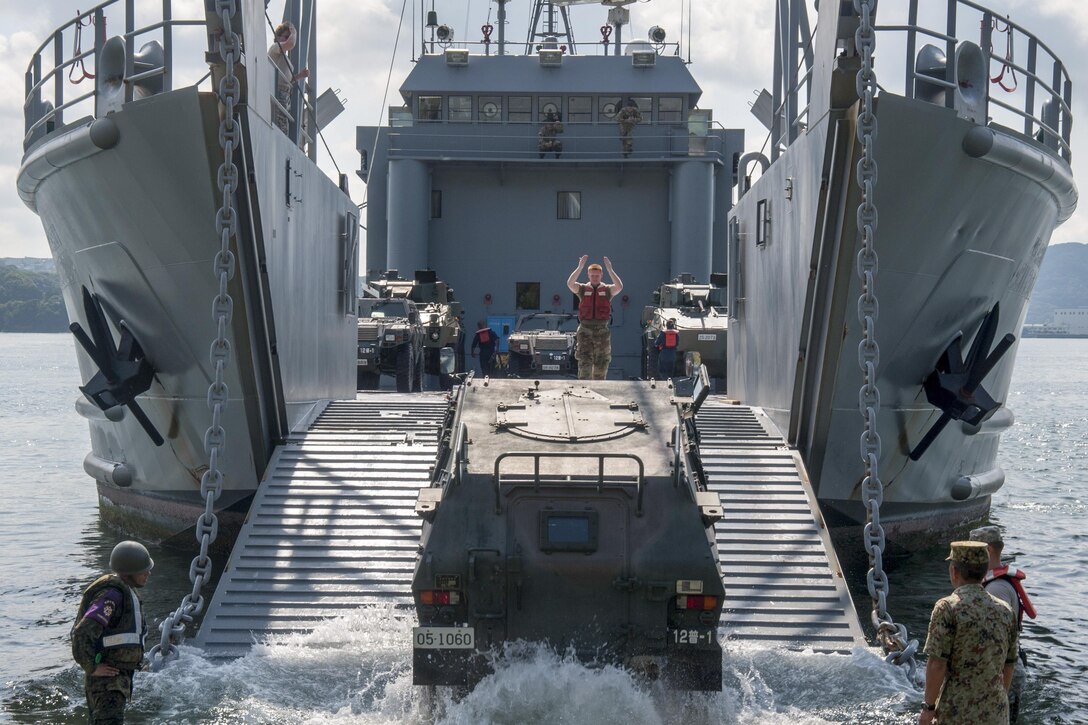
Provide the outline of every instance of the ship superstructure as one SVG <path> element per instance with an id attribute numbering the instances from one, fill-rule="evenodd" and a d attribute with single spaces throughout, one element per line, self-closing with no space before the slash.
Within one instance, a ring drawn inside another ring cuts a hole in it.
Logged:
<path id="1" fill-rule="evenodd" d="M 490 319 L 497 330 L 524 312 L 570 312 L 576 305 L 564 283 L 582 254 L 611 258 L 624 283 L 623 295 L 613 303 L 611 378 L 640 375 L 640 314 L 661 282 L 683 273 L 700 274 L 725 265 L 726 215 L 732 202 L 736 163 L 743 148 L 743 132 L 714 125 L 711 110 L 698 108 L 701 90 L 674 45 L 654 47 L 644 40 L 617 48 L 600 42 L 569 47 L 551 36 L 524 55 L 490 42 L 458 43 L 421 56 L 399 89 L 403 105 L 390 108 L 386 127 L 358 127 L 359 175 L 368 183 L 366 278 L 377 279 L 388 269 L 434 269 L 457 290 L 468 320 Z M 620 114 L 633 103 L 641 120 L 631 130 L 631 152 L 625 153 Z"/>

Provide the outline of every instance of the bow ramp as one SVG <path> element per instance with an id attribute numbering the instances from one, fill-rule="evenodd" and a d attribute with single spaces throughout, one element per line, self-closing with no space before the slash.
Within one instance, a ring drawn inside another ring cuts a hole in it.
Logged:
<path id="1" fill-rule="evenodd" d="M 419 489 L 429 483 L 442 424 L 449 406 L 444 394 L 367 393 L 354 401 L 331 401 L 305 426 L 275 450 L 195 641 L 211 657 L 241 656 L 256 642 L 270 635 L 311 630 L 318 622 L 366 605 L 402 606 L 411 604 L 410 585 L 419 544 L 420 520 L 413 512 Z"/>
<path id="2" fill-rule="evenodd" d="M 365 605 L 411 606 L 410 586 L 419 544 L 420 520 L 413 512 L 419 489 L 428 485 L 437 454 L 438 440 L 449 406 L 444 395 L 368 393 L 353 401 L 332 402 L 275 452 L 195 642 L 213 657 L 239 656 L 268 635 L 311 630 L 317 622 Z M 716 538 L 725 578 L 726 608 L 721 629 L 731 641 L 757 641 L 766 646 L 843 652 L 867 644 L 801 463 L 762 411 L 711 397 L 697 414 L 701 458 L 709 489 L 719 493 L 725 515 L 716 525 Z"/>
<path id="3" fill-rule="evenodd" d="M 719 493 L 724 516 L 716 525 L 716 538 L 724 575 L 726 598 L 722 629 L 730 640 L 759 642 L 766 645 L 823 652 L 845 652 L 867 644 L 836 556 L 799 455 L 790 448 L 761 409 L 732 404 L 713 396 L 702 406 L 697 417 L 701 458 L 709 490 Z"/>

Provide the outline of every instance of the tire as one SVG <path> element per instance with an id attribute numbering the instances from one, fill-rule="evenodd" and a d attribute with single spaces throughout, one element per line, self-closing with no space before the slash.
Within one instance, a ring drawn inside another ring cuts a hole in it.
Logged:
<path id="1" fill-rule="evenodd" d="M 644 339 L 645 352 L 643 356 L 644 364 L 644 378 L 649 379 L 658 379 L 659 375 L 658 364 L 659 352 L 654 346 L 650 344 Z"/>
<path id="2" fill-rule="evenodd" d="M 395 370 L 396 390 L 402 393 L 411 392 L 411 387 L 415 377 L 414 365 L 415 361 L 410 344 L 403 344 L 398 349 L 396 353 L 396 366 Z"/>
<path id="3" fill-rule="evenodd" d="M 357 390 L 376 390 L 379 386 L 379 374 L 377 373 L 359 370 L 357 373 Z"/>
<path id="4" fill-rule="evenodd" d="M 414 368 L 413 385 L 413 392 L 423 392 L 423 376 L 425 365 L 425 350 L 420 348 L 416 357 L 416 364 Z"/>
<path id="5" fill-rule="evenodd" d="M 518 353 L 510 352 L 508 358 L 508 371 L 511 376 L 516 377 L 521 377 L 531 371 L 531 367 L 526 357 Z"/>

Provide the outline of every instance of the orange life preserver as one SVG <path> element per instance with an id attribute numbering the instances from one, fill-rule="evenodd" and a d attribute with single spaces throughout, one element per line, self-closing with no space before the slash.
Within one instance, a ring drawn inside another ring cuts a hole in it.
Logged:
<path id="1" fill-rule="evenodd" d="M 590 285 L 581 285 L 581 293 L 578 310 L 580 321 L 591 320 L 599 320 L 606 321 L 611 318 L 611 290 L 609 286 L 601 284 L 595 287 Z"/>
<path id="2" fill-rule="evenodd" d="M 487 345 L 491 343 L 491 332 L 489 328 L 485 328 L 477 331 L 477 335 L 480 345 Z"/>
<path id="3" fill-rule="evenodd" d="M 1022 583 L 1026 576 L 1025 572 L 1011 565 L 1006 565 L 989 571 L 983 581 L 983 586 L 992 581 L 999 579 L 1005 579 L 1013 586 L 1020 603 L 1018 614 L 1018 625 L 1022 625 L 1022 619 L 1025 612 L 1031 620 L 1036 618 L 1037 613 Z"/>
<path id="4" fill-rule="evenodd" d="M 676 349 L 678 344 L 678 332 L 673 329 L 667 329 L 662 331 L 664 336 L 663 344 L 661 349 Z"/>

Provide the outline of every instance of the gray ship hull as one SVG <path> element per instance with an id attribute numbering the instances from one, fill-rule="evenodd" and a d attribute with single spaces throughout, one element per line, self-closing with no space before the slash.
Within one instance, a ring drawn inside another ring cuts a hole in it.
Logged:
<path id="1" fill-rule="evenodd" d="M 213 376 L 207 350 L 216 333 L 211 304 L 219 289 L 212 262 L 220 244 L 214 221 L 221 201 L 215 178 L 222 152 L 218 144 L 219 108 L 215 96 L 188 88 L 130 103 L 109 117 L 119 130 L 117 145 L 74 160 L 62 159 L 44 175 L 35 159 L 59 157 L 80 140 L 81 123 L 57 132 L 28 151 L 19 186 L 33 190 L 23 198 L 40 214 L 59 274 L 69 318 L 87 328 L 81 289 L 95 293 L 131 329 L 156 372 L 150 389 L 137 400 L 166 443 L 158 448 L 128 412 L 108 417 L 81 398 L 76 407 L 90 422 L 91 450 L 84 467 L 97 480 L 104 517 L 149 539 L 166 540 L 194 526 L 201 480 L 208 463 L 203 443 L 211 418 L 206 395 Z M 222 422 L 228 439 L 219 465 L 224 474 L 224 493 L 216 507 L 239 510 L 256 487 L 275 443 L 321 399 L 353 396 L 354 331 L 353 289 L 344 293 L 345 228 L 358 215 L 353 202 L 276 129 L 254 114 L 247 119 L 253 184 L 245 209 L 251 217 L 235 251 L 239 268 L 228 288 L 235 307 L 230 331 L 231 359 L 225 378 L 231 395 Z M 77 347 L 81 376 L 86 382 L 98 371 L 94 361 Z M 282 172 L 285 160 L 295 177 L 287 180 Z"/>
<path id="2" fill-rule="evenodd" d="M 878 468 L 885 487 L 881 518 L 893 544 L 913 550 L 985 518 L 991 496 L 1005 477 L 995 462 L 1000 432 L 1012 424 L 1012 415 L 1002 410 L 978 430 L 953 421 L 918 462 L 907 457 L 941 413 L 928 403 L 921 384 L 945 349 L 960 332 L 966 350 L 994 302 L 1001 305 L 996 337 L 1019 332 L 1043 255 L 1064 207 L 1053 186 L 964 152 L 963 138 L 976 125 L 957 117 L 954 110 L 884 94 L 877 103 L 879 180 L 876 187 L 879 320 L 875 331 L 881 356 L 877 371 L 881 404 L 878 427 L 883 446 Z M 849 537 L 865 519 L 860 488 L 864 473 L 859 441 L 864 426 L 857 399 L 863 378 L 856 359 L 862 334 L 856 307 L 861 291 L 855 268 L 859 241 L 854 213 L 861 198 L 854 173 L 858 150 L 851 118 L 833 112 L 787 150 L 737 205 L 734 216 L 741 230 L 735 246 L 743 303 L 730 327 L 730 394 L 745 403 L 762 406 L 801 451 L 830 524 Z M 1015 354 L 1015 346 L 982 382 L 996 401 L 1006 400 Z M 765 245 L 755 249 L 754 222 L 758 200 L 770 198 L 773 231 Z M 795 191 L 791 201 L 778 194 L 789 178 Z M 821 175 L 830 172 L 833 181 L 820 186 Z M 1029 151 L 1031 140 L 1013 139 Z"/>

